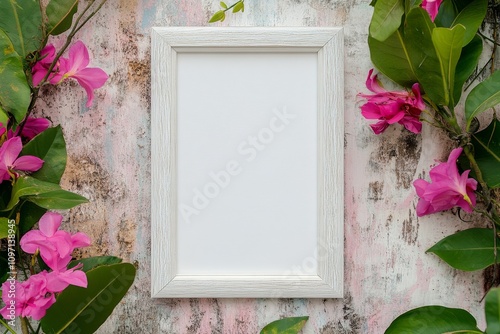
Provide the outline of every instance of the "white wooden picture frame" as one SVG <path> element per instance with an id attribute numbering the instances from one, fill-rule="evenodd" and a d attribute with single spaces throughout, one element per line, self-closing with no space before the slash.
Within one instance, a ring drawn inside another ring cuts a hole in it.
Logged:
<path id="1" fill-rule="evenodd" d="M 151 296 L 158 298 L 210 297 L 215 298 L 343 298 L 344 148 L 343 117 L 343 28 L 255 28 L 160 27 L 152 29 L 152 99 L 151 132 L 152 195 Z"/>

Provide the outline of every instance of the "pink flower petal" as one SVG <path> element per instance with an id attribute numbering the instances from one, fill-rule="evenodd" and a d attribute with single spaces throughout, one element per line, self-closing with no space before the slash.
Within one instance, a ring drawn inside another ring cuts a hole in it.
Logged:
<path id="1" fill-rule="evenodd" d="M 41 218 L 39 222 L 39 228 L 42 233 L 46 236 L 49 237 L 53 236 L 60 226 L 63 218 L 60 214 L 52 212 L 46 212 Z"/>
<path id="2" fill-rule="evenodd" d="M 370 126 L 374 132 L 374 133 L 378 135 L 379 134 L 386 130 L 389 125 L 386 121 L 381 121 L 374 124 L 371 124 Z"/>
<path id="3" fill-rule="evenodd" d="M 7 168 L 11 167 L 18 156 L 22 149 L 22 143 L 20 137 L 14 137 L 4 142 L 0 149 L 0 163 Z"/>
<path id="4" fill-rule="evenodd" d="M 439 9 L 440 6 L 443 0 L 423 0 L 421 6 L 423 8 L 428 12 L 430 16 L 432 21 L 434 21 L 436 16 L 437 16 Z"/>
<path id="5" fill-rule="evenodd" d="M 32 71 L 32 78 L 34 86 L 38 86 L 43 78 L 45 77 L 52 62 L 54 61 L 56 53 L 55 48 L 52 44 L 48 44 L 40 53 L 41 59 L 33 66 Z"/>
<path id="6" fill-rule="evenodd" d="M 362 112 L 362 116 L 366 118 L 367 119 L 379 119 L 382 117 L 379 106 L 373 103 L 368 102 L 362 106 L 361 107 Z"/>
<path id="7" fill-rule="evenodd" d="M 418 217 L 422 217 L 422 216 L 430 214 L 435 212 L 432 207 L 430 202 L 426 201 L 427 200 L 420 198 L 417 204 L 416 211 Z"/>
<path id="8" fill-rule="evenodd" d="M 40 246 L 39 247 L 40 244 L 44 245 L 46 238 L 47 237 L 38 230 L 30 230 L 24 234 L 20 241 L 20 245 L 23 251 L 24 251 L 29 254 L 33 254 L 38 250 Z"/>
<path id="9" fill-rule="evenodd" d="M 429 184 L 430 183 L 422 179 L 418 179 L 413 182 L 417 195 L 420 197 L 423 197 L 425 193 L 425 190 Z"/>
<path id="10" fill-rule="evenodd" d="M 389 104 L 385 105 L 380 108 L 382 114 L 390 125 L 398 122 L 405 117 L 405 113 L 402 109 L 403 105 L 404 107 L 404 102 L 400 100 L 399 100 Z"/>
<path id="11" fill-rule="evenodd" d="M 371 91 L 375 93 L 383 93 L 388 92 L 384 89 L 383 89 L 377 79 L 377 75 L 373 75 L 373 78 L 372 76 L 374 69 L 371 69 L 368 74 L 368 76 L 366 80 L 366 87 Z"/>
<path id="12" fill-rule="evenodd" d="M 34 137 L 40 133 L 44 131 L 50 126 L 50 122 L 48 119 L 42 118 L 35 118 L 29 117 L 26 121 L 23 131 L 21 135 L 29 140 L 30 140 Z"/>
<path id="13" fill-rule="evenodd" d="M 72 76 L 86 67 L 89 63 L 90 58 L 89 57 L 88 51 L 84 43 L 78 40 L 69 50 L 69 62 L 71 66 L 67 71 L 70 77 Z"/>
<path id="14" fill-rule="evenodd" d="M 420 86 L 418 83 L 415 83 L 412 87 L 412 91 L 415 97 L 415 101 L 413 104 L 415 107 L 421 110 L 425 109 L 425 104 L 422 98 Z"/>
<path id="15" fill-rule="evenodd" d="M 417 118 L 405 116 L 404 118 L 399 121 L 399 123 L 403 125 L 407 130 L 416 134 L 421 133 L 422 127 L 422 123 Z"/>
<path id="16" fill-rule="evenodd" d="M 33 156 L 22 156 L 17 159 L 14 163 L 12 167 L 16 170 L 25 171 L 35 171 L 39 170 L 42 166 L 44 162 L 43 160 L 37 157 Z"/>
<path id="17" fill-rule="evenodd" d="M 94 97 L 93 90 L 101 87 L 105 83 L 108 78 L 107 74 L 102 70 L 98 68 L 86 68 L 77 74 L 73 76 L 78 82 L 85 90 L 87 94 L 88 98 L 86 105 L 86 107 L 91 107 Z"/>
<path id="18" fill-rule="evenodd" d="M 86 275 L 83 271 L 82 271 L 74 268 L 60 272 L 54 271 L 47 274 L 47 289 L 52 292 L 60 292 L 67 288 L 69 285 L 73 285 L 82 287 L 86 288 L 88 283 Z"/>
<path id="19" fill-rule="evenodd" d="M 40 65 L 36 64 L 33 68 L 32 70 L 33 72 L 32 74 L 33 86 L 38 86 L 45 76 L 46 76 L 48 72 L 49 71 Z"/>
<path id="20" fill-rule="evenodd" d="M 85 233 L 79 232 L 78 232 L 71 236 L 71 239 L 73 247 L 74 248 L 87 247 L 91 244 L 91 240 L 89 236 L 88 237 Z"/>

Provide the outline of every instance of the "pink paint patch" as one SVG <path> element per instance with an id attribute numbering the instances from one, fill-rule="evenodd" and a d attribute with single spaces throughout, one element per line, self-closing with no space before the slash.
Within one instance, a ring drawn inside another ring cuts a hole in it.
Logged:
<path id="1" fill-rule="evenodd" d="M 181 0 L 179 6 L 181 10 L 182 15 L 186 16 L 184 22 L 183 20 L 184 25 L 198 25 L 202 22 L 204 23 L 206 19 L 204 15 L 205 11 L 202 5 L 202 1 Z"/>

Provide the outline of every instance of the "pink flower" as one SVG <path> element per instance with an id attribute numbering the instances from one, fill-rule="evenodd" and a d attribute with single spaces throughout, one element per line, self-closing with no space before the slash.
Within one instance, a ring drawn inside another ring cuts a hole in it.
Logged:
<path id="1" fill-rule="evenodd" d="M 6 319 L 11 319 L 18 316 L 26 317 L 30 317 L 35 320 L 39 320 L 44 317 L 48 308 L 54 304 L 56 300 L 53 294 L 47 288 L 47 280 L 44 274 L 31 275 L 25 282 L 20 282 L 12 280 L 8 280 L 2 284 L 2 299 L 6 305 L 0 310 L 0 314 Z"/>
<path id="2" fill-rule="evenodd" d="M 86 234 L 79 232 L 73 235 L 66 231 L 58 230 L 63 217 L 59 214 L 51 212 L 47 212 L 41 218 L 39 222 L 39 230 L 33 230 L 29 231 L 21 238 L 20 243 L 21 247 L 26 253 L 33 254 L 39 249 L 40 255 L 45 263 L 53 270 L 57 272 L 64 272 L 68 264 L 71 260 L 71 255 L 74 249 L 80 247 L 85 247 L 90 245 L 90 239 Z"/>
<path id="3" fill-rule="evenodd" d="M 7 135 L 9 139 L 16 136 L 20 136 L 25 139 L 30 140 L 38 134 L 46 130 L 50 125 L 50 121 L 44 118 L 38 118 L 28 117 L 22 131 L 21 135 L 19 135 L 19 126 L 15 131 L 9 130 L 8 135 Z"/>
<path id="4" fill-rule="evenodd" d="M 78 41 L 69 49 L 69 59 L 63 59 L 61 68 L 64 72 L 63 79 L 70 78 L 75 78 L 78 82 L 86 91 L 88 98 L 86 106 L 90 108 L 94 97 L 93 90 L 102 87 L 108 78 L 107 74 L 101 68 L 91 68 L 87 67 L 89 63 L 89 56 L 88 51 L 83 42 Z"/>
<path id="5" fill-rule="evenodd" d="M 477 180 L 468 177 L 470 170 L 467 170 L 460 175 L 457 166 L 456 162 L 462 151 L 462 147 L 453 150 L 450 154 L 447 162 L 443 162 L 431 169 L 430 174 L 431 181 L 430 183 L 422 179 L 415 180 L 413 184 L 420 199 L 417 205 L 417 215 L 422 216 L 450 209 L 456 206 L 460 207 L 465 211 L 470 213 L 476 204 L 475 191 L 477 187 Z"/>
<path id="6" fill-rule="evenodd" d="M 414 133 L 420 133 L 422 128 L 422 124 L 419 119 L 421 113 L 425 106 L 421 96 L 420 87 L 418 83 L 413 84 L 412 93 L 405 91 L 387 91 L 381 86 L 377 79 L 377 74 L 372 77 L 373 69 L 371 69 L 366 80 L 366 87 L 375 94 L 359 94 L 359 96 L 367 99 L 367 103 L 361 106 L 362 114 L 366 119 L 380 120 L 376 123 L 370 125 L 375 134 L 380 134 L 390 125 L 396 123 L 403 125 L 408 130 Z"/>
<path id="7" fill-rule="evenodd" d="M 49 81 L 52 84 L 57 84 L 69 78 L 75 79 L 86 91 L 88 98 L 86 106 L 90 107 L 93 101 L 94 97 L 93 91 L 98 88 L 102 87 L 108 78 L 107 74 L 101 68 L 92 68 L 88 67 L 90 59 L 87 49 L 83 42 L 77 41 L 69 50 L 69 58 L 60 57 L 58 63 L 55 67 Z M 35 64 L 32 69 L 33 77 L 33 85 L 38 85 L 47 72 L 50 65 L 55 58 L 55 49 L 53 45 L 49 44 L 43 49 L 41 54 L 46 57 Z"/>
<path id="8" fill-rule="evenodd" d="M 434 22 L 436 16 L 437 16 L 439 9 L 440 6 L 443 1 L 444 0 L 423 0 L 421 4 L 421 7 L 425 9 L 429 14 L 431 18 L 432 21 Z"/>
<path id="9" fill-rule="evenodd" d="M 40 53 L 41 59 L 33 66 L 32 71 L 32 75 L 33 85 L 38 86 L 42 80 L 47 74 L 50 67 L 56 56 L 55 47 L 51 44 L 49 44 L 44 47 Z M 56 84 L 61 81 L 62 75 L 60 72 L 60 61 L 54 66 L 51 74 L 47 80 L 52 84 Z"/>
<path id="10" fill-rule="evenodd" d="M 4 142 L 4 143 L 0 148 L 0 180 L 9 180 L 12 174 L 19 175 L 14 171 L 36 171 L 40 169 L 44 161 L 37 157 L 28 155 L 26 156 L 18 157 L 22 149 L 21 137 L 14 137 Z"/>

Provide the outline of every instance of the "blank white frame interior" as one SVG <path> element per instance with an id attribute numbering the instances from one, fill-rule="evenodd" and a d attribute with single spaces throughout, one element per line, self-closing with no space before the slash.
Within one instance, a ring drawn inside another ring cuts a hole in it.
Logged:
<path id="1" fill-rule="evenodd" d="M 343 298 L 343 228 L 344 220 L 343 97 L 343 28 L 253 28 L 159 27 L 152 30 L 152 84 L 151 145 L 152 183 L 151 296 L 157 298 L 240 298 Z M 241 200 L 260 199 L 259 192 L 274 193 L 269 200 L 246 204 Z M 282 172 L 271 174 L 257 170 L 261 164 Z M 202 202 L 190 206 L 186 199 L 194 194 Z M 246 186 L 260 183 L 269 188 L 248 190 Z M 252 143 L 249 134 L 259 134 L 261 142 Z M 227 131 L 218 125 L 221 119 L 230 124 Z M 227 224 L 240 221 L 245 224 L 235 229 Z M 259 255 L 259 250 L 276 240 L 275 247 L 269 247 Z M 234 191 L 239 187 L 244 190 L 241 199 Z M 287 194 L 295 192 L 297 196 L 283 199 Z M 234 241 L 220 246 L 223 239 Z M 237 110 L 238 116 L 231 115 L 231 110 Z M 220 88 L 221 96 L 213 96 Z M 292 240 L 288 245 L 283 236 Z M 210 248 L 210 241 L 218 247 Z M 274 86 L 268 82 L 277 79 Z M 287 255 L 280 261 L 283 252 Z"/>

